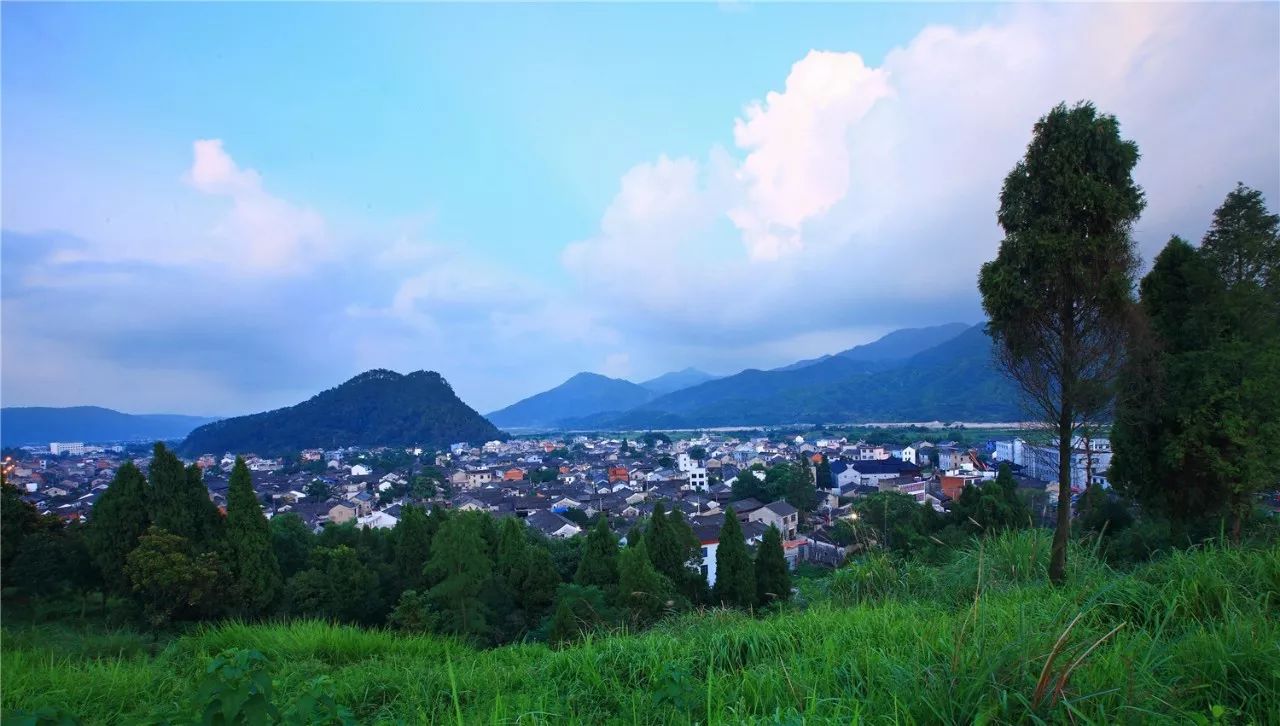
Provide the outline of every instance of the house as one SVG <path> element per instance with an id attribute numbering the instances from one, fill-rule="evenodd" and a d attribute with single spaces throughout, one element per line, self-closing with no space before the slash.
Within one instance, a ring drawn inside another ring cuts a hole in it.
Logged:
<path id="1" fill-rule="evenodd" d="M 385 511 L 380 511 L 358 518 L 357 522 L 359 526 L 363 527 L 367 526 L 376 529 L 391 529 L 395 527 L 398 521 L 397 517 L 393 516 Z"/>
<path id="2" fill-rule="evenodd" d="M 785 541 L 795 538 L 798 524 L 798 511 L 795 507 L 783 500 L 779 500 L 763 506 L 751 512 L 748 517 L 749 521 L 762 523 L 765 527 L 776 526 Z"/>
<path id="3" fill-rule="evenodd" d="M 739 519 L 743 521 L 749 521 L 749 515 L 764 505 L 754 498 L 747 498 L 732 502 L 730 505 Z"/>
<path id="4" fill-rule="evenodd" d="M 537 510 L 524 519 L 527 525 L 533 527 L 549 537 L 564 538 L 573 537 L 581 532 L 581 528 L 571 521 L 553 512 L 542 510 Z"/>
<path id="5" fill-rule="evenodd" d="M 328 516 L 329 522 L 336 524 L 342 524 L 357 519 L 356 508 L 348 504 L 340 504 L 335 505 L 329 509 Z"/>
<path id="6" fill-rule="evenodd" d="M 526 474 L 525 470 L 517 467 L 513 467 L 503 472 L 503 481 L 520 481 L 526 478 Z"/>
<path id="7" fill-rule="evenodd" d="M 887 458 L 886 459 L 851 462 L 845 474 L 853 473 L 844 478 L 840 483 L 856 483 L 866 485 L 878 485 L 881 480 L 895 478 L 901 476 L 913 476 L 918 473 L 918 468 L 899 459 Z"/>
<path id="8" fill-rule="evenodd" d="M 608 481 L 612 483 L 621 482 L 629 482 L 630 478 L 630 473 L 626 467 L 618 466 L 608 468 Z"/>
<path id="9" fill-rule="evenodd" d="M 700 467 L 695 467 L 688 470 L 689 489 L 696 491 L 705 491 L 708 486 L 708 480 L 707 469 Z"/>
<path id="10" fill-rule="evenodd" d="M 917 450 L 912 446 L 909 445 L 902 447 L 898 454 L 903 461 L 918 465 L 917 456 Z"/>
<path id="11" fill-rule="evenodd" d="M 369 476 L 373 471 L 367 466 L 363 464 L 355 464 L 350 469 L 350 474 L 353 476 Z"/>
<path id="12" fill-rule="evenodd" d="M 474 471 L 468 472 L 468 477 L 467 486 L 472 487 L 478 487 L 488 483 L 493 480 L 493 472 L 487 469 L 482 469 Z"/>

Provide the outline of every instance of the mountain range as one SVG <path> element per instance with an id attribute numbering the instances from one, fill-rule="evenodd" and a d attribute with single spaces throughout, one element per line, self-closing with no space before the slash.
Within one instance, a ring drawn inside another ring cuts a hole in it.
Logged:
<path id="1" fill-rule="evenodd" d="M 197 427 L 215 420 L 214 418 L 171 414 L 130 414 L 97 406 L 59 407 L 9 407 L 0 409 L 0 438 L 5 446 L 67 442 L 105 443 L 181 439 Z"/>
<path id="2" fill-rule="evenodd" d="M 895 331 L 873 342 L 829 355 L 770 370 L 751 369 L 662 393 L 628 381 L 581 373 L 555 388 L 489 415 L 492 420 L 510 428 L 608 429 L 633 428 L 674 428 L 780 424 L 800 422 L 1015 420 L 1022 417 L 1013 388 L 992 366 L 991 343 L 983 325 L 952 324 Z"/>
<path id="3" fill-rule="evenodd" d="M 456 441 L 479 442 L 508 438 L 504 433 L 460 400 L 441 375 L 432 371 L 418 371 L 406 374 L 375 368 L 296 405 L 262 413 L 219 420 L 197 428 L 178 447 L 186 455 L 232 451 L 274 455 L 306 448 L 330 448 L 358 445 L 419 446 L 426 448 L 443 448 Z"/>

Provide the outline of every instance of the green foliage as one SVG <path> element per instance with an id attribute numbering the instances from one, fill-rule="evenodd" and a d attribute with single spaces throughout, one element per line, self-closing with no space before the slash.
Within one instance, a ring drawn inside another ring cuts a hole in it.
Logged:
<path id="1" fill-rule="evenodd" d="M 199 716 L 204 705 L 195 697 L 210 661 L 231 646 L 262 652 L 272 677 L 271 699 L 284 718 L 310 694 L 325 694 L 359 723 L 818 723 L 1136 723 L 1173 724 L 1214 722 L 1269 724 L 1280 709 L 1280 625 L 1272 615 L 1280 590 L 1280 549 L 1273 543 L 1258 547 L 1207 546 L 1167 555 L 1127 573 L 1116 572 L 1073 544 L 1069 585 L 1057 589 L 1044 583 L 1050 545 L 1048 532 L 1026 530 L 1006 533 L 963 548 L 945 566 L 929 567 L 883 555 L 877 572 L 836 598 L 836 579 L 877 559 L 869 557 L 830 576 L 830 595 L 817 586 L 807 608 L 759 618 L 719 610 L 685 613 L 641 634 L 604 634 L 599 619 L 591 637 L 551 648 L 538 644 L 479 650 L 437 636 L 339 626 L 317 621 L 254 625 L 232 622 L 192 630 L 159 649 L 131 647 L 122 654 L 67 654 L 50 630 L 22 631 L 6 613 L 0 692 L 6 725 L 41 711 L 51 718 L 83 717 L 87 723 L 154 723 L 169 703 L 181 704 L 182 724 Z M 319 708 L 308 718 L 290 723 L 332 723 Z M 1038 703 L 1033 697 L 1044 672 L 1051 684 Z M 918 678 L 919 673 L 943 673 L 945 678 Z"/>
<path id="2" fill-rule="evenodd" d="M 40 516 L 34 506 L 23 500 L 19 491 L 7 481 L 0 481 L 0 547 L 0 577 L 17 555 L 24 537 L 40 528 Z"/>
<path id="3" fill-rule="evenodd" d="M 1130 320 L 1131 292 L 1137 259 L 1130 231 L 1145 205 L 1143 193 L 1131 177 L 1140 154 L 1135 143 L 1122 139 L 1116 117 L 1098 113 L 1092 104 L 1084 102 L 1069 108 L 1060 103 L 1036 123 L 1027 152 L 1005 179 L 997 218 L 1005 233 L 996 260 L 984 264 L 978 280 L 998 363 L 1019 388 L 1030 415 L 1052 427 L 1060 448 L 1059 509 L 1051 575 L 1058 584 L 1064 579 L 1070 524 L 1070 449 L 1076 428 L 1103 414 L 1112 398 L 1111 386 L 1122 357 Z"/>
<path id="4" fill-rule="evenodd" d="M 674 590 L 673 583 L 655 569 L 646 546 L 646 542 L 643 538 L 635 547 L 627 547 L 619 556 L 618 606 L 626 613 L 628 622 L 635 627 L 644 627 L 658 620 L 673 604 L 670 599 Z"/>
<path id="5" fill-rule="evenodd" d="M 151 524 L 184 539 L 199 551 L 208 551 L 217 547 L 221 537 L 222 520 L 217 508 L 210 499 L 200 468 L 194 465 L 185 469 L 180 459 L 161 443 L 156 442 L 149 468 L 147 501 L 149 506 Z"/>
<path id="6" fill-rule="evenodd" d="M 869 530 L 871 544 L 877 545 L 891 551 L 907 554 L 919 551 L 929 545 L 929 536 L 933 533 L 932 520 L 926 511 L 932 509 L 926 504 L 917 504 L 913 496 L 894 491 L 881 491 L 858 498 L 853 507 L 859 517 L 858 521 L 861 526 Z"/>
<path id="7" fill-rule="evenodd" d="M 226 527 L 227 562 L 231 577 L 231 592 L 235 603 L 232 610 L 248 617 L 255 617 L 266 613 L 279 598 L 282 591 L 282 579 L 279 565 L 272 546 L 271 530 L 254 493 L 250 472 L 243 459 L 237 456 L 229 481 Z"/>
<path id="8" fill-rule="evenodd" d="M 771 525 L 765 534 L 755 556 L 755 580 L 757 591 L 756 604 L 761 608 L 789 601 L 791 596 L 791 578 L 783 547 L 781 534 L 775 526 Z"/>
<path id="9" fill-rule="evenodd" d="M 485 441 L 505 438 L 505 434 L 456 397 L 450 385 L 436 372 L 418 371 L 405 375 L 381 369 L 364 372 L 339 386 L 322 392 L 302 403 L 273 411 L 221 420 L 194 429 L 181 446 L 188 455 L 214 451 L 254 451 L 271 454 L 312 447 L 331 448 L 376 443 L 397 447 L 417 446 L 444 447 L 456 441 Z"/>
<path id="10" fill-rule="evenodd" d="M 1017 485 L 1006 462 L 1000 468 L 996 479 L 975 485 L 966 485 L 951 508 L 951 520 L 962 529 L 969 532 L 992 534 L 1005 530 L 1030 526 L 1032 521 L 1031 514 L 1017 492 Z"/>
<path id="11" fill-rule="evenodd" d="M 147 481 L 131 460 L 127 460 L 117 470 L 111 483 L 94 504 L 88 532 L 93 558 L 102 573 L 106 585 L 114 592 L 123 593 L 129 591 L 129 583 L 123 571 L 127 556 L 136 546 L 150 524 L 146 499 Z"/>
<path id="12" fill-rule="evenodd" d="M 606 592 L 611 592 L 618 582 L 618 550 L 617 539 L 610 529 L 606 519 L 602 518 L 588 532 L 581 559 L 573 579 L 575 584 L 586 587 L 597 587 Z"/>
<path id="13" fill-rule="evenodd" d="M 1280 279 L 1280 215 L 1269 212 L 1261 192 L 1238 183 L 1236 188 L 1229 193 L 1223 203 L 1214 213 L 1212 223 L 1202 242 L 1204 255 L 1228 287 L 1235 287 L 1248 284 L 1260 288 L 1270 288 L 1274 291 Z"/>
<path id="14" fill-rule="evenodd" d="M 308 499 L 313 502 L 322 502 L 329 498 L 331 491 L 330 485 L 322 479 L 317 477 L 312 479 L 306 486 L 304 491 Z"/>
<path id="15" fill-rule="evenodd" d="M 388 625 L 394 629 L 416 632 L 431 632 L 439 628 L 439 621 L 434 608 L 427 594 L 410 589 L 401 593 L 399 600 L 388 618 Z"/>
<path id="16" fill-rule="evenodd" d="M 184 538 L 152 525 L 140 539 L 137 547 L 127 556 L 124 570 L 151 623 L 157 626 L 163 625 L 174 619 L 191 619 L 207 613 L 216 607 L 217 601 L 224 590 L 228 577 L 223 563 L 212 553 L 196 554 L 191 544 Z"/>
<path id="17" fill-rule="evenodd" d="M 750 608 L 755 604 L 757 597 L 754 566 L 744 538 L 741 526 L 732 507 L 728 507 L 725 512 L 723 523 L 719 533 L 719 542 L 716 552 L 716 574 L 713 597 L 716 603 L 730 607 Z"/>
<path id="18" fill-rule="evenodd" d="M 315 536 L 297 514 L 289 512 L 273 516 L 269 523 L 271 543 L 282 577 L 286 580 L 307 567 L 315 541 Z"/>
<path id="19" fill-rule="evenodd" d="M 593 586 L 584 586 L 570 583 L 561 585 L 557 592 L 555 600 L 556 605 L 547 627 L 547 641 L 553 645 L 562 646 L 577 640 L 584 635 L 603 629 L 613 618 L 613 614 L 607 603 L 606 594 L 601 588 Z"/>
<path id="20" fill-rule="evenodd" d="M 326 618 L 344 622 L 373 624 L 379 622 L 384 612 L 377 572 L 362 561 L 356 549 L 340 543 L 337 547 L 316 549 L 313 556 L 314 566 L 295 575 L 286 585 L 286 599 L 288 610 L 295 615 Z"/>
<path id="21" fill-rule="evenodd" d="M 453 516 L 442 525 L 432 541 L 431 557 L 426 566 L 427 575 L 436 583 L 428 592 L 428 596 L 440 617 L 440 626 L 443 631 L 464 637 L 484 640 L 489 636 L 492 626 L 489 619 L 491 613 L 483 598 L 494 572 L 490 546 L 486 541 L 478 518 L 463 516 Z"/>
<path id="22" fill-rule="evenodd" d="M 413 505 L 404 505 L 401 510 L 401 514 L 393 531 L 394 549 L 394 563 L 400 579 L 400 588 L 406 590 L 422 590 L 426 584 L 424 569 L 430 558 L 432 541 L 439 527 L 440 518 L 434 514 L 430 515 L 421 508 Z"/>

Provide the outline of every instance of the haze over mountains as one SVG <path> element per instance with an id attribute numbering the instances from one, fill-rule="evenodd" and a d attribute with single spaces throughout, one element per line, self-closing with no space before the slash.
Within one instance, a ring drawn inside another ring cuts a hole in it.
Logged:
<path id="1" fill-rule="evenodd" d="M 951 324 L 894 331 L 877 340 L 830 355 L 769 370 L 748 369 L 722 378 L 689 375 L 696 383 L 662 392 L 648 382 L 640 384 L 582 372 L 558 386 L 488 415 L 493 422 L 507 428 L 675 428 L 815 422 L 946 420 L 1013 420 L 1021 417 L 1012 387 L 992 368 L 991 345 L 982 325 Z M 670 381 L 688 372 L 683 371 L 658 377 Z"/>
<path id="2" fill-rule="evenodd" d="M 172 414 L 130 414 L 95 406 L 59 407 L 12 407 L 0 409 L 0 438 L 5 446 L 44 444 L 56 441 L 71 442 L 123 442 L 180 439 L 199 426 L 215 420 L 214 418 Z"/>
<path id="3" fill-rule="evenodd" d="M 748 369 L 722 378 L 691 367 L 639 383 L 583 371 L 555 387 L 483 416 L 460 400 L 440 374 L 424 370 L 404 375 L 381 369 L 369 371 L 292 407 L 220 420 L 186 416 L 134 416 L 92 407 L 61 409 L 3 409 L 5 444 L 45 443 L 58 440 L 95 442 L 186 438 L 179 449 L 188 454 L 231 451 L 276 454 L 303 448 L 360 445 L 418 445 L 439 448 L 458 441 L 480 442 L 507 436 L 500 430 L 680 428 L 887 421 L 1008 421 L 1022 418 L 1013 388 L 992 366 L 991 343 L 982 325 L 954 324 L 894 331 L 873 342 L 771 370 Z"/>

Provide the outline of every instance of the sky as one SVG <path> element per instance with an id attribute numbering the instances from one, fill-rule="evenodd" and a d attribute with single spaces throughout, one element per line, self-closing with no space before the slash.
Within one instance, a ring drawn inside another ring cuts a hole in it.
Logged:
<path id="1" fill-rule="evenodd" d="M 440 371 L 467 404 L 488 413 L 585 370 L 638 381 L 691 365 L 716 373 L 776 366 L 865 343 L 893 329 L 983 319 L 975 278 L 1002 238 L 995 218 L 1001 181 L 1024 152 L 1035 120 L 1059 102 L 1093 101 L 1143 153 L 1135 175 L 1149 202 L 1134 232 L 1141 256 L 1149 261 L 1173 233 L 1198 241 L 1228 190 L 1243 181 L 1280 208 L 1280 3 L 1099 5 L 829 4 L 63 4 L 0 5 L 0 401 L 5 405 L 101 405 L 125 411 L 231 416 L 293 404 L 369 368 Z"/>

